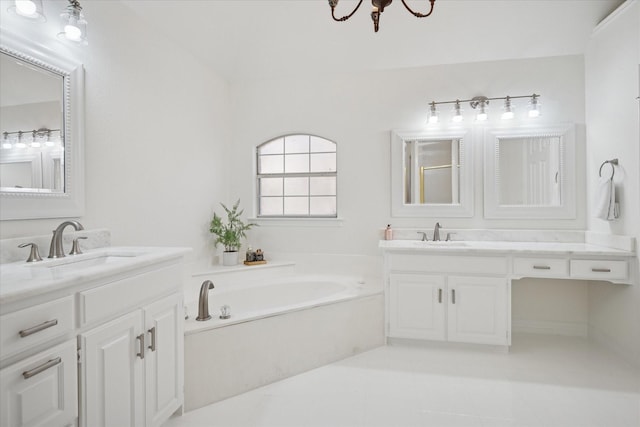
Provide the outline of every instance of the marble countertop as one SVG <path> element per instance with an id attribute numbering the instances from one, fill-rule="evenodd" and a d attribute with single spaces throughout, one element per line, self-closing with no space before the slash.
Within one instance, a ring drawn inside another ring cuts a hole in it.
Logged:
<path id="1" fill-rule="evenodd" d="M 413 251 L 454 254 L 458 253 L 489 254 L 511 254 L 534 255 L 570 255 L 593 256 L 635 257 L 635 252 L 617 249 L 585 243 L 557 242 L 525 242 L 503 241 L 430 241 L 426 242 L 415 240 L 381 240 L 378 247 L 384 251 Z"/>
<path id="2" fill-rule="evenodd" d="M 189 252 L 191 248 L 161 247 L 105 247 L 85 251 L 83 254 L 54 259 L 45 259 L 39 262 L 28 263 L 24 261 L 0 264 L 0 304 L 5 304 L 33 296 L 82 285 L 88 282 L 93 282 L 132 273 L 152 265 L 180 258 Z"/>

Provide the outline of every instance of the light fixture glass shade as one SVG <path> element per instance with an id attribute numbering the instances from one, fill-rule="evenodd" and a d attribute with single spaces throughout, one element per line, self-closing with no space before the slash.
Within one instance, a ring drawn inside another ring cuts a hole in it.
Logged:
<path id="1" fill-rule="evenodd" d="M 437 124 L 439 121 L 439 117 L 438 113 L 436 109 L 435 103 L 432 103 L 430 109 L 428 117 L 428 123 L 431 124 Z"/>
<path id="2" fill-rule="evenodd" d="M 3 139 L 2 148 L 5 149 L 11 149 L 12 147 L 12 145 L 9 139 L 8 133 L 4 131 L 3 135 Z"/>
<path id="3" fill-rule="evenodd" d="M 81 12 L 82 9 L 78 1 L 70 0 L 70 3 L 66 10 L 60 15 L 61 21 L 61 30 L 58 34 L 58 38 L 83 45 L 88 45 L 87 36 L 87 22 L 84 18 L 84 16 Z"/>
<path id="4" fill-rule="evenodd" d="M 42 0 L 15 0 L 12 5 L 7 9 L 9 12 L 34 22 L 45 22 L 46 18 L 43 11 L 43 5 Z"/>
<path id="5" fill-rule="evenodd" d="M 540 116 L 541 114 L 540 109 L 541 105 L 538 99 L 538 95 L 533 95 L 531 99 L 528 104 L 529 106 L 528 116 L 531 118 L 535 118 Z"/>
<path id="6" fill-rule="evenodd" d="M 488 115 L 487 110 L 488 108 L 485 102 L 481 102 L 479 106 L 478 107 L 479 109 L 477 114 L 476 115 L 476 121 L 481 122 L 485 121 L 488 119 Z"/>
<path id="7" fill-rule="evenodd" d="M 463 121 L 462 110 L 459 101 L 456 101 L 456 102 L 454 106 L 452 121 L 455 123 L 459 123 Z"/>
<path id="8" fill-rule="evenodd" d="M 510 120 L 514 118 L 515 117 L 514 110 L 514 109 L 511 102 L 511 99 L 508 95 L 505 100 L 505 105 L 504 103 L 503 111 L 501 117 L 504 120 Z"/>

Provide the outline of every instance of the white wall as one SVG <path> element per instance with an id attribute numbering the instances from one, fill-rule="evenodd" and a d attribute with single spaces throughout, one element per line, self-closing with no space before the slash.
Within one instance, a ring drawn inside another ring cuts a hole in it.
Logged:
<path id="1" fill-rule="evenodd" d="M 637 97 L 640 93 L 639 87 L 640 41 L 640 2 L 636 0 L 626 2 L 595 30 L 585 55 L 586 79 L 587 153 L 587 188 L 590 199 L 596 189 L 598 170 L 602 160 L 620 158 L 620 166 L 616 169 L 615 180 L 621 208 L 621 215 L 618 220 L 611 222 L 589 217 L 588 228 L 597 232 L 635 236 L 637 243 L 640 239 L 640 126 Z M 592 334 L 631 359 L 640 364 L 640 287 L 631 287 L 595 282 L 590 285 L 590 324 Z"/>
<path id="2" fill-rule="evenodd" d="M 338 143 L 338 215 L 344 219 L 342 227 L 283 227 L 263 226 L 252 233 L 252 244 L 268 251 L 342 253 L 376 255 L 379 232 L 388 222 L 395 227 L 414 227 L 430 230 L 435 222 L 434 218 L 424 219 L 390 218 L 390 130 L 395 129 L 419 129 L 425 126 L 429 102 L 463 99 L 482 94 L 489 97 L 540 93 L 544 111 L 538 122 L 550 123 L 571 122 L 578 124 L 577 140 L 579 189 L 584 187 L 584 67 L 582 55 L 560 57 L 450 65 L 376 72 L 326 75 L 322 78 L 303 78 L 249 82 L 232 86 L 233 124 L 234 142 L 230 153 L 235 166 L 234 179 L 231 185 L 231 198 L 241 197 L 245 206 L 253 207 L 254 146 L 279 135 L 297 132 L 316 134 L 330 139 Z M 484 220 L 482 213 L 482 143 L 478 140 L 473 140 L 476 153 L 475 174 L 475 216 L 470 219 L 438 218 L 445 228 L 518 228 L 583 229 L 586 224 L 584 191 L 578 190 L 578 218 L 574 220 Z M 498 101 L 490 110 L 495 118 L 502 106 Z"/>
<path id="3" fill-rule="evenodd" d="M 118 1 L 88 1 L 82 3 L 89 25 L 88 31 L 89 43 L 87 47 L 68 47 L 56 39 L 58 16 L 68 2 L 44 1 L 45 11 L 49 18 L 46 24 L 26 23 L 5 12 L 9 2 L 2 1 L 0 17 L 3 29 L 26 34 L 35 41 L 51 47 L 83 63 L 86 71 L 86 213 L 80 220 L 86 228 L 107 228 L 111 230 L 113 245 L 146 245 L 189 246 L 195 249 L 192 259 L 211 258 L 211 243 L 208 226 L 212 210 L 222 201 L 226 201 L 229 169 L 225 157 L 230 140 L 229 89 L 227 83 L 180 47 L 155 32 Z M 50 233 L 60 219 L 50 220 L 0 221 L 1 238 Z"/>

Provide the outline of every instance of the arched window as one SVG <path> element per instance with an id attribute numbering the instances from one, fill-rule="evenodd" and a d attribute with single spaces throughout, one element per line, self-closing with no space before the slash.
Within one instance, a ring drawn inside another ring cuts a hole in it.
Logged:
<path id="1" fill-rule="evenodd" d="M 336 143 L 320 137 L 306 134 L 296 134 L 279 137 L 257 146 L 257 200 L 259 217 L 320 218 L 337 218 L 337 156 Z"/>

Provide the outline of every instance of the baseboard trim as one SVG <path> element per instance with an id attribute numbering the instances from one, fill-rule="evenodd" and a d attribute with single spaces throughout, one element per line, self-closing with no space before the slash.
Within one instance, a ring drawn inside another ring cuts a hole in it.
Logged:
<path id="1" fill-rule="evenodd" d="M 571 336 L 586 337 L 590 334 L 587 323 L 569 322 L 547 321 L 516 319 L 512 319 L 512 331 L 515 333 L 527 333 Z"/>

